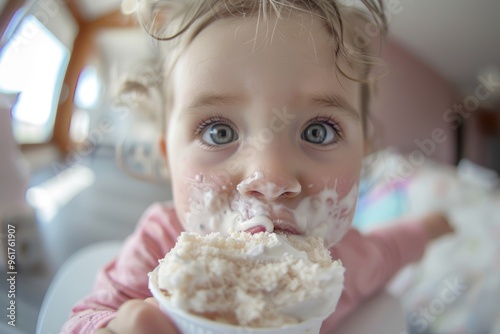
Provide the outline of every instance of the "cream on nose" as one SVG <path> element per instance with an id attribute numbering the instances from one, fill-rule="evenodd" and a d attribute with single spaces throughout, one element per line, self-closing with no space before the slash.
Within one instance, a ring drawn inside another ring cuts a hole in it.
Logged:
<path id="1" fill-rule="evenodd" d="M 256 170 L 252 175 L 241 182 L 236 187 L 239 193 L 244 196 L 262 197 L 270 199 L 285 198 L 291 198 L 297 196 L 301 191 L 301 184 L 295 179 L 288 180 L 278 177 L 274 178 L 267 176 L 262 172 Z"/>

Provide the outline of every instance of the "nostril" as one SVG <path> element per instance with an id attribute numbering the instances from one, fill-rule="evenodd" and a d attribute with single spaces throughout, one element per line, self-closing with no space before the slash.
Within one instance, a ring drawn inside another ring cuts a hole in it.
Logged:
<path id="1" fill-rule="evenodd" d="M 292 198 L 298 196 L 301 192 L 301 184 L 296 180 L 284 180 L 286 179 L 279 180 L 275 177 L 265 176 L 260 172 L 255 172 L 249 177 L 245 179 L 236 186 L 236 190 L 242 195 L 246 197 L 252 197 L 260 199 L 265 198 L 269 199 L 288 198 Z"/>
<path id="2" fill-rule="evenodd" d="M 254 187 L 254 189 L 247 189 L 243 192 L 239 189 L 241 194 L 247 197 L 252 197 L 260 199 L 265 198 L 271 199 L 286 198 L 292 198 L 298 196 L 300 193 L 300 191 L 294 191 L 294 189 L 290 190 L 286 190 L 282 188 L 278 189 L 273 183 L 274 187 L 265 187 L 265 189 L 261 189 L 262 187 Z"/>
<path id="3" fill-rule="evenodd" d="M 248 196 L 255 197 L 261 197 L 264 195 L 260 192 L 255 190 L 250 190 L 246 192 L 247 197 Z"/>
<path id="4" fill-rule="evenodd" d="M 258 198 L 261 199 L 265 197 L 269 199 L 275 199 L 282 198 L 280 199 L 287 198 L 292 198 L 298 195 L 298 193 L 296 192 L 287 192 L 268 194 L 254 190 L 250 190 L 246 192 L 245 191 L 245 196 Z"/>
<path id="5" fill-rule="evenodd" d="M 298 195 L 298 192 L 294 192 L 288 191 L 286 192 L 284 192 L 281 196 L 286 198 L 290 198 L 294 197 Z"/>

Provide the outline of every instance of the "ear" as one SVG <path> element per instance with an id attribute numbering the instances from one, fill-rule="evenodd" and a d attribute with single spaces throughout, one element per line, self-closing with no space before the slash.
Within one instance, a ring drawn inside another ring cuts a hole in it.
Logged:
<path id="1" fill-rule="evenodd" d="M 167 154 L 167 151 L 165 135 L 163 134 L 159 136 L 158 143 L 158 148 L 161 156 L 164 160 L 166 164 L 168 156 Z"/>
<path id="2" fill-rule="evenodd" d="M 161 161 L 160 169 L 159 174 L 162 178 L 162 179 L 166 181 L 170 181 L 170 176 L 168 162 L 168 154 L 166 141 L 164 133 L 158 137 L 157 147 Z"/>
<path id="3" fill-rule="evenodd" d="M 369 140 L 367 139 L 365 139 L 364 142 L 363 153 L 363 157 L 365 157 L 372 153 L 372 146 Z"/>

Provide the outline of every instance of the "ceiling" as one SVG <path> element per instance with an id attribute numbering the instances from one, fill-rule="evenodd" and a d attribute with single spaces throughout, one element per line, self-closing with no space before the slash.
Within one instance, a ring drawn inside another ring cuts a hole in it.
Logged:
<path id="1" fill-rule="evenodd" d="M 479 82 L 477 78 L 480 74 L 486 77 L 493 74 L 500 80 L 500 1 L 496 0 L 386 0 L 387 14 L 390 25 L 391 34 L 403 44 L 412 52 L 444 77 L 465 94 L 473 91 Z M 116 30 L 108 32 L 99 40 L 108 58 L 123 59 L 124 55 L 131 60 L 145 56 L 146 48 L 137 46 L 144 46 L 144 35 L 132 33 L 127 37 L 128 32 Z M 89 21 L 119 8 L 121 0 L 78 0 L 77 3 L 83 16 Z"/>
<path id="2" fill-rule="evenodd" d="M 481 74 L 487 76 L 489 72 L 495 72 L 500 82 L 500 1 L 496 0 L 416 0 L 401 0 L 399 14 L 392 15 L 391 22 L 391 33 L 395 36 L 412 51 L 465 93 L 473 91 L 479 83 L 477 77 Z"/>
<path id="3" fill-rule="evenodd" d="M 110 13 L 120 8 L 121 0 L 101 0 L 97 1 L 93 0 L 79 0 L 74 2 L 78 7 L 82 15 L 86 20 L 90 21 Z"/>

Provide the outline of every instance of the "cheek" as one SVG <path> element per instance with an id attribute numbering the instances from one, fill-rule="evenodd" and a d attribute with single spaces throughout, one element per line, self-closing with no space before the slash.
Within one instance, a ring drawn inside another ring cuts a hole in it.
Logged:
<path id="1" fill-rule="evenodd" d="M 233 188 L 229 176 L 224 173 L 207 173 L 205 169 L 192 167 L 185 170 L 182 175 L 175 175 L 173 185 L 174 199 L 177 213 L 185 230 L 204 234 L 217 231 L 222 228 L 225 223 L 235 221 L 234 213 L 230 209 L 230 201 Z"/>
<path id="2" fill-rule="evenodd" d="M 304 176 L 307 180 L 308 195 L 317 193 L 326 188 L 331 189 L 335 188 L 340 197 L 345 197 L 350 191 L 353 185 L 359 183 L 360 175 L 362 164 L 363 153 L 361 145 L 354 143 L 337 150 L 329 157 L 329 161 L 316 166 L 312 165 L 304 169 L 308 172 Z"/>
<path id="3" fill-rule="evenodd" d="M 319 236 L 324 238 L 326 246 L 331 247 L 340 241 L 350 227 L 354 216 L 357 200 L 360 175 L 361 159 L 344 159 L 342 163 L 334 164 L 329 168 L 325 168 L 314 173 L 315 177 L 310 179 L 306 197 L 299 204 L 294 211 L 297 224 L 300 230 L 307 235 Z"/>
<path id="4" fill-rule="evenodd" d="M 199 151 L 195 144 L 189 143 L 185 141 L 181 141 L 178 146 L 173 145 L 169 148 L 168 152 L 170 176 L 172 184 L 175 202 L 179 213 L 184 212 L 189 208 L 189 199 L 198 188 L 204 191 L 211 189 L 217 192 L 223 191 L 231 182 L 229 173 L 225 173 L 223 168 L 219 168 L 207 162 L 203 155 L 198 152 Z"/>
<path id="5" fill-rule="evenodd" d="M 184 173 L 174 172 L 171 174 L 173 195 L 178 214 L 183 222 L 181 215 L 186 212 L 186 210 L 189 206 L 189 200 L 191 188 L 196 179 L 196 172 L 192 171 L 185 171 Z"/>
<path id="6" fill-rule="evenodd" d="M 295 220 L 300 231 L 306 235 L 322 237 L 325 239 L 325 246 L 331 247 L 338 243 L 347 232 L 351 225 L 355 211 L 358 193 L 358 184 L 357 179 L 351 177 L 351 180 L 340 187 L 338 180 L 333 187 L 327 186 L 322 190 L 302 200 L 294 211 Z"/>
<path id="7" fill-rule="evenodd" d="M 360 162 L 339 166 L 335 166 L 316 171 L 315 173 L 309 173 L 315 176 L 308 178 L 307 185 L 307 196 L 311 196 L 319 193 L 325 189 L 334 189 L 336 192 L 339 198 L 347 197 L 353 187 L 359 185 L 361 164 Z"/>
<path id="8" fill-rule="evenodd" d="M 360 177 L 358 172 L 355 174 L 351 173 L 350 174 L 346 174 L 336 179 L 336 184 L 332 185 L 336 190 L 339 197 L 341 199 L 348 197 L 354 189 L 357 191 L 359 184 Z"/>

